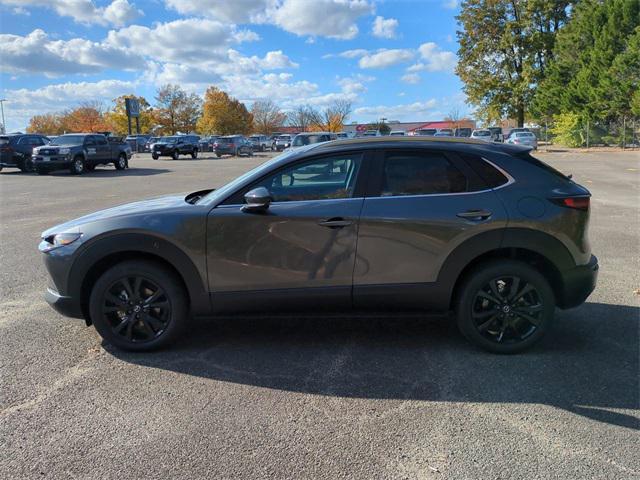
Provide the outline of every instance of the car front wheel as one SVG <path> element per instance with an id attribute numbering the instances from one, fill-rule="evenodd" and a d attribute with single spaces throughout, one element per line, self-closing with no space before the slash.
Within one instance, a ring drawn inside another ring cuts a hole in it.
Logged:
<path id="1" fill-rule="evenodd" d="M 82 174 L 84 172 L 85 168 L 84 159 L 80 156 L 76 156 L 72 161 L 72 162 L 70 166 L 70 170 L 71 174 L 78 175 Z"/>
<path id="2" fill-rule="evenodd" d="M 179 158 L 179 154 L 178 150 L 175 150 L 173 153 L 172 157 L 174 160 L 178 160 Z"/>
<path id="3" fill-rule="evenodd" d="M 458 327 L 464 336 L 474 344 L 486 350 L 497 353 L 514 353 L 522 351 L 537 343 L 547 331 L 552 321 L 555 308 L 554 294 L 547 280 L 536 270 L 525 263 L 512 260 L 498 260 L 479 265 L 466 277 L 457 296 L 456 309 Z"/>
<path id="4" fill-rule="evenodd" d="M 118 158 L 114 164 L 116 169 L 119 170 L 124 170 L 127 166 L 127 162 L 126 155 L 122 154 L 118 157 Z"/>
<path id="5" fill-rule="evenodd" d="M 135 260 L 122 262 L 109 269 L 98 279 L 91 292 L 89 304 L 91 320 L 99 334 L 108 342 L 121 349 L 135 351 L 145 351 L 159 348 L 168 345 L 177 339 L 183 331 L 188 320 L 188 305 L 186 292 L 175 274 L 159 263 Z"/>
<path id="6" fill-rule="evenodd" d="M 25 157 L 22 163 L 19 167 L 21 171 L 26 173 L 30 173 L 35 171 L 35 167 L 33 159 L 31 156 L 27 156 L 29 157 Z"/>
<path id="7" fill-rule="evenodd" d="M 194 149 L 191 154 L 192 158 L 195 159 L 198 157 L 198 150 L 196 149 Z"/>

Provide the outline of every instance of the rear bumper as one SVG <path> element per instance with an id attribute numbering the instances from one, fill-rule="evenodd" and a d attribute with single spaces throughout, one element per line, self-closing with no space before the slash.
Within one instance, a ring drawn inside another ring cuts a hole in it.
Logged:
<path id="1" fill-rule="evenodd" d="M 74 318 L 84 318 L 82 314 L 80 302 L 74 298 L 60 295 L 59 293 L 51 288 L 48 288 L 45 294 L 45 299 L 49 305 L 62 315 Z"/>
<path id="2" fill-rule="evenodd" d="M 583 303 L 594 290 L 597 282 L 599 267 L 598 261 L 596 257 L 592 255 L 588 264 L 579 266 L 562 273 L 563 281 L 563 291 L 561 296 L 557 299 L 559 307 L 564 309 L 575 307 Z"/>

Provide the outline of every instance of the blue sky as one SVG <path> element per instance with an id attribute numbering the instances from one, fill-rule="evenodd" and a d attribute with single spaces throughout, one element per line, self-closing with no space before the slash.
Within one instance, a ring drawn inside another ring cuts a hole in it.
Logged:
<path id="1" fill-rule="evenodd" d="M 368 122 L 384 117 L 404 121 L 438 120 L 454 109 L 466 114 L 469 110 L 454 70 L 457 50 L 455 16 L 459 7 L 456 0 L 232 0 L 0 0 L 2 69 L 0 91 L 5 103 L 7 131 L 23 129 L 31 115 L 70 108 L 84 101 L 101 101 L 106 108 L 117 95 L 132 93 L 144 96 L 152 102 L 157 86 L 172 82 L 201 95 L 209 85 L 216 85 L 250 105 L 255 99 L 270 98 L 286 110 L 305 103 L 321 108 L 339 97 L 353 101 L 351 121 Z"/>

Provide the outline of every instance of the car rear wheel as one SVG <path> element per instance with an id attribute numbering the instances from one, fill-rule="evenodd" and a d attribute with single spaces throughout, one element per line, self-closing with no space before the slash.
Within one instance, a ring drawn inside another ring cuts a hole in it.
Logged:
<path id="1" fill-rule="evenodd" d="M 193 150 L 191 155 L 193 159 L 196 159 L 198 156 L 198 151 L 199 150 L 195 149 Z"/>
<path id="2" fill-rule="evenodd" d="M 223 155 L 221 153 L 216 153 L 217 158 L 219 158 Z"/>
<path id="3" fill-rule="evenodd" d="M 152 155 L 152 159 L 157 160 L 159 157 L 159 155 L 153 154 Z"/>
<path id="4" fill-rule="evenodd" d="M 458 327 L 464 336 L 474 344 L 486 350 L 497 353 L 514 353 L 522 351 L 537 343 L 547 331 L 552 321 L 555 308 L 554 294 L 547 280 L 537 271 L 525 263 L 511 260 L 497 260 L 477 266 L 466 278 L 460 289 L 456 305 L 456 311 Z"/>
<path id="5" fill-rule="evenodd" d="M 126 155 L 123 154 L 122 153 L 114 163 L 115 168 L 118 170 L 124 170 L 127 166 L 127 160 Z"/>
<path id="6" fill-rule="evenodd" d="M 85 169 L 85 165 L 84 160 L 81 156 L 76 156 L 72 161 L 72 162 L 70 166 L 70 170 L 71 174 L 78 175 L 82 174 L 83 173 Z"/>
<path id="7" fill-rule="evenodd" d="M 175 150 L 173 153 L 172 157 L 174 160 L 178 160 L 179 158 L 179 154 L 178 150 Z"/>
<path id="8" fill-rule="evenodd" d="M 31 156 L 29 156 L 25 158 L 24 159 L 19 167 L 21 171 L 26 173 L 30 173 L 35 171 L 35 167 L 33 159 Z"/>
<path id="9" fill-rule="evenodd" d="M 174 342 L 184 330 L 188 320 L 188 305 L 186 293 L 180 281 L 173 272 L 159 264 L 147 261 L 126 261 L 112 267 L 99 278 L 92 290 L 89 303 L 91 319 L 98 333 L 108 342 L 121 349 L 135 351 L 145 351 L 159 348 Z"/>

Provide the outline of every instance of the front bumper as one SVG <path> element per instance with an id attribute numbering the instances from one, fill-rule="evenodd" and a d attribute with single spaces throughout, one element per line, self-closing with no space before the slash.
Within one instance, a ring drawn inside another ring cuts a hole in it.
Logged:
<path id="1" fill-rule="evenodd" d="M 598 259 L 592 255 L 588 264 L 577 266 L 569 270 L 562 273 L 563 287 L 561 296 L 557 300 L 559 307 L 565 309 L 575 307 L 581 304 L 586 300 L 596 287 L 597 279 L 599 268 Z"/>
<path id="2" fill-rule="evenodd" d="M 84 318 L 79 300 L 73 298 L 61 295 L 56 291 L 49 287 L 45 294 L 45 299 L 49 305 L 62 315 L 74 318 Z"/>
<path id="3" fill-rule="evenodd" d="M 66 154 L 65 155 L 41 156 L 43 155 L 32 156 L 34 165 L 42 167 L 66 167 L 70 165 L 71 160 L 70 155 Z"/>

